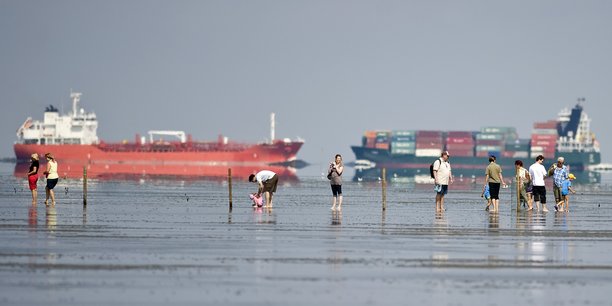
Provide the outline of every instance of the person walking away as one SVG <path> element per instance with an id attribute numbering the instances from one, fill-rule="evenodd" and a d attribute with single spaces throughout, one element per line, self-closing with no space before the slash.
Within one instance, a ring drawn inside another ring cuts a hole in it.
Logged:
<path id="1" fill-rule="evenodd" d="M 491 196 L 492 204 L 493 208 L 490 212 L 499 212 L 499 193 L 500 187 L 504 181 L 503 180 L 502 170 L 500 166 L 496 162 L 496 158 L 493 154 L 489 158 L 489 164 L 486 169 L 485 174 L 485 184 L 488 184 Z"/>
<path id="2" fill-rule="evenodd" d="M 37 186 L 38 178 L 39 162 L 39 158 L 37 153 L 32 153 L 31 156 L 30 165 L 29 170 L 27 174 L 29 186 L 30 191 L 31 189 L 32 197 L 32 205 L 36 205 L 37 203 Z"/>
<path id="3" fill-rule="evenodd" d="M 44 173 L 46 176 L 46 188 L 45 186 L 46 196 L 45 205 L 49 205 L 48 201 L 51 197 L 51 205 L 54 206 L 55 204 L 55 195 L 53 190 L 57 183 L 59 179 L 58 170 L 58 166 L 57 162 L 54 157 L 51 153 L 46 153 L 45 156 L 47 161 L 47 165 L 46 170 Z"/>
<path id="4" fill-rule="evenodd" d="M 558 210 L 558 203 L 563 202 L 563 197 L 561 193 L 562 186 L 564 182 L 568 179 L 568 173 L 567 168 L 564 164 L 564 157 L 559 157 L 556 164 L 551 166 L 548 173 L 550 176 L 552 173 L 554 183 L 553 186 L 553 191 L 555 198 L 555 210 Z"/>
<path id="5" fill-rule="evenodd" d="M 482 191 L 481 196 L 482 197 L 484 197 L 487 201 L 485 211 L 489 211 L 491 204 L 491 199 L 490 192 L 488 184 L 485 184 Z"/>
<path id="6" fill-rule="evenodd" d="M 570 173 L 567 179 L 563 182 L 561 190 L 563 200 L 556 205 L 559 207 L 558 211 L 569 211 L 569 193 L 575 194 L 576 193 L 574 189 L 573 190 L 571 181 L 575 179 L 575 175 Z"/>
<path id="7" fill-rule="evenodd" d="M 253 182 L 258 184 L 258 189 L 257 196 L 261 196 L 263 194 L 265 197 L 265 207 L 272 207 L 273 203 L 273 195 L 276 191 L 278 182 L 278 175 L 272 171 L 268 170 L 263 170 L 255 174 L 251 174 L 249 177 L 249 182 Z"/>
<path id="8" fill-rule="evenodd" d="M 538 212 L 540 209 L 540 203 L 542 204 L 542 208 L 543 212 L 548 212 L 546 205 L 546 193 L 545 182 L 544 180 L 547 175 L 547 171 L 543 165 L 544 158 L 541 154 L 536 157 L 536 162 L 529 167 L 529 174 L 532 180 L 532 186 L 533 200 L 535 201 Z"/>
<path id="9" fill-rule="evenodd" d="M 530 176 L 528 170 L 523 167 L 523 162 L 520 160 L 516 160 L 515 163 L 516 172 L 518 173 L 519 181 L 517 183 L 519 187 L 521 200 L 528 204 L 528 210 L 532 209 L 531 197 L 527 195 L 527 191 L 528 185 L 530 181 Z"/>
<path id="10" fill-rule="evenodd" d="M 336 210 L 340 211 L 342 203 L 342 178 L 341 176 L 343 172 L 343 167 L 342 158 L 340 154 L 336 154 L 334 161 L 331 162 L 328 172 L 328 178 L 330 178 L 330 182 L 333 196 L 332 201 L 332 205 L 331 209 L 332 211 Z M 336 203 L 339 204 L 336 209 Z"/>
<path id="11" fill-rule="evenodd" d="M 434 189 L 436 192 L 436 212 L 441 212 L 445 210 L 444 205 L 444 198 L 448 191 L 448 185 L 452 184 L 453 180 L 450 163 L 448 161 L 450 156 L 448 151 L 444 151 L 439 159 L 435 161 L 433 165 L 434 181 L 435 185 Z"/>

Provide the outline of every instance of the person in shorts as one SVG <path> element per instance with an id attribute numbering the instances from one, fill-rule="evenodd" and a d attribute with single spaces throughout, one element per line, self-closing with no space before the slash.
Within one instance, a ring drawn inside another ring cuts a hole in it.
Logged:
<path id="1" fill-rule="evenodd" d="M 491 205 L 491 197 L 489 187 L 489 185 L 484 185 L 482 193 L 481 192 L 481 197 L 485 198 L 487 201 L 485 211 L 489 211 L 489 209 Z"/>
<path id="2" fill-rule="evenodd" d="M 570 173 L 565 181 L 563 181 L 561 191 L 561 195 L 562 199 L 555 207 L 558 211 L 562 212 L 565 211 L 569 211 L 569 193 L 575 194 L 575 190 L 572 188 L 572 184 L 571 181 L 575 179 L 575 175 L 571 173 Z"/>
<path id="3" fill-rule="evenodd" d="M 38 178 L 39 162 L 39 158 L 37 153 L 33 153 L 31 156 L 29 171 L 27 174 L 29 186 L 30 191 L 31 189 L 32 197 L 32 204 L 35 205 L 37 204 L 37 186 Z"/>
<path id="4" fill-rule="evenodd" d="M 433 163 L 434 183 L 435 183 L 434 190 L 436 193 L 436 212 L 441 212 L 445 211 L 444 204 L 444 197 L 448 191 L 448 185 L 452 183 L 453 180 L 450 163 L 448 161 L 450 156 L 447 150 L 441 153 L 441 157 Z"/>
<path id="5" fill-rule="evenodd" d="M 255 174 L 251 174 L 249 177 L 249 182 L 253 182 L 258 184 L 258 191 L 256 196 L 265 195 L 265 207 L 272 207 L 273 203 L 273 195 L 277 189 L 278 179 L 278 175 L 272 171 L 268 170 L 263 170 Z"/>
<path id="6" fill-rule="evenodd" d="M 502 171 L 501 167 L 496 163 L 496 158 L 493 154 L 489 158 L 489 164 L 486 169 L 485 174 L 485 185 L 488 184 L 491 196 L 493 208 L 490 212 L 499 212 L 499 193 L 501 185 L 505 185 L 503 178 Z"/>
<path id="7" fill-rule="evenodd" d="M 49 198 L 51 198 L 51 205 L 54 206 L 55 204 L 55 195 L 53 190 L 57 183 L 59 179 L 58 170 L 58 166 L 57 162 L 54 157 L 51 153 L 46 153 L 45 155 L 47 162 L 47 167 L 44 173 L 46 177 L 46 186 L 45 190 L 46 192 L 46 196 L 45 205 L 49 205 Z"/>
<path id="8" fill-rule="evenodd" d="M 535 201 L 538 212 L 540 208 L 540 203 L 542 203 L 542 212 L 548 212 L 546 205 L 546 189 L 544 180 L 548 173 L 543 165 L 544 161 L 544 156 L 539 154 L 536 158 L 536 162 L 529 167 L 529 174 L 531 178 L 532 182 L 532 186 L 533 200 Z"/>

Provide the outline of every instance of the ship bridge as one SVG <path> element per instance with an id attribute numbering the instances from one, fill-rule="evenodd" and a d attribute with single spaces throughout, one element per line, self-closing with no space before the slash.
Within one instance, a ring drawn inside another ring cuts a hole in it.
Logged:
<path id="1" fill-rule="evenodd" d="M 43 121 L 33 120 L 31 117 L 27 118 L 17 131 L 18 143 L 47 145 L 52 144 L 80 144 L 87 145 L 100 143 L 97 134 L 97 130 L 98 124 L 96 115 L 92 112 L 88 113 L 83 109 L 78 110 L 78 106 L 82 93 L 75 92 L 71 92 L 72 106 L 72 112 L 64 115 L 60 115 L 58 109 L 51 105 L 47 106 L 45 110 Z"/>

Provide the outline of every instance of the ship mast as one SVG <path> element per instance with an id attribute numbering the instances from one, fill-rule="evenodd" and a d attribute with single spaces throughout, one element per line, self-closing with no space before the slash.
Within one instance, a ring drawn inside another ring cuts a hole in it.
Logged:
<path id="1" fill-rule="evenodd" d="M 70 98 L 71 96 L 73 107 L 73 117 L 76 117 L 77 115 L 77 105 L 80 100 L 82 93 L 74 92 L 71 91 Z"/>
<path id="2" fill-rule="evenodd" d="M 275 135 L 275 113 L 271 113 L 270 118 L 270 129 L 271 127 L 270 134 L 270 143 L 274 143 Z"/>

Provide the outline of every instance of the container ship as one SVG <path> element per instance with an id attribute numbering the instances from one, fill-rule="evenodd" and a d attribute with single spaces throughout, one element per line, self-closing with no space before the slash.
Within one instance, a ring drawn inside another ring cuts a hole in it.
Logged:
<path id="1" fill-rule="evenodd" d="M 32 153 L 37 153 L 41 156 L 48 152 L 52 153 L 60 164 L 60 175 L 68 177 L 82 177 L 84 166 L 88 171 L 89 176 L 98 177 L 118 175 L 127 176 L 133 175 L 170 176 L 195 176 L 210 177 L 227 176 L 227 168 L 232 168 L 232 175 L 246 176 L 263 168 L 269 169 L 287 177 L 295 177 L 295 168 L 291 167 L 296 161 L 296 156 L 304 142 L 303 140 L 275 139 L 274 114 L 271 114 L 271 136 L 269 141 L 253 144 L 229 141 L 227 137 L 219 136 L 217 140 L 205 142 L 192 140 L 191 136 L 182 131 L 148 131 L 148 138 L 136 135 L 134 142 L 109 143 L 99 140 L 97 133 L 98 122 L 96 114 L 78 108 L 82 93 L 71 93 L 72 113 L 60 114 L 57 109 L 51 105 L 45 109 L 43 121 L 28 119 L 17 130 L 17 140 L 13 146 L 17 163 L 14 175 L 22 175 Z M 45 162 L 43 157 L 41 164 L 43 168 Z"/>
<path id="2" fill-rule="evenodd" d="M 355 166 L 355 180 L 376 179 L 380 176 L 381 169 L 386 168 L 389 176 L 412 177 L 416 176 L 429 181 L 429 166 L 445 150 L 450 152 L 452 168 L 454 175 L 483 176 L 490 155 L 497 156 L 497 161 L 507 173 L 514 175 L 514 160 L 522 160 L 526 168 L 530 166 L 538 155 L 544 155 L 546 165 L 555 162 L 557 157 L 564 157 L 567 164 L 573 172 L 584 172 L 588 175 L 593 176 L 588 170 L 601 163 L 599 144 L 590 128 L 591 120 L 579 101 L 574 108 L 561 110 L 556 120 L 534 123 L 531 137 L 526 139 L 519 138 L 515 127 L 483 127 L 478 131 L 398 130 L 389 131 L 385 130 L 366 131 L 362 139 L 362 145 L 351 147 L 356 157 Z M 587 177 L 586 179 L 590 182 L 597 178 Z"/>

